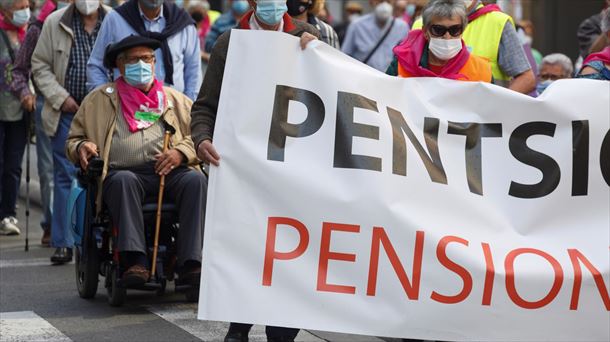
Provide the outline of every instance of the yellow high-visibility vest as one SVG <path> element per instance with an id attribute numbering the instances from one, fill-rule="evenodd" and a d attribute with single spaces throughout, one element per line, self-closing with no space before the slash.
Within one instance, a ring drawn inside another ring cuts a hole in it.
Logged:
<path id="1" fill-rule="evenodd" d="M 207 13 L 210 21 L 210 25 L 212 25 L 221 14 L 220 12 L 213 10 L 209 10 Z"/>
<path id="2" fill-rule="evenodd" d="M 492 73 L 495 80 L 508 80 L 511 78 L 501 70 L 498 64 L 498 55 L 500 42 L 506 22 L 509 21 L 514 25 L 513 18 L 502 12 L 489 12 L 468 24 L 462 38 L 472 54 L 488 59 L 492 67 Z M 412 29 L 422 29 L 423 22 L 420 18 L 413 23 Z M 478 9 L 484 6 L 479 5 Z"/>

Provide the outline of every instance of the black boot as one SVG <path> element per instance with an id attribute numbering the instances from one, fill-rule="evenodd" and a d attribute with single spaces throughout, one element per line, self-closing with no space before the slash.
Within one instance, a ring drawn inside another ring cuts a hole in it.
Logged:
<path id="1" fill-rule="evenodd" d="M 231 323 L 228 331 L 224 339 L 224 342 L 248 342 L 248 335 L 252 325 L 248 324 L 235 323 Z"/>
<path id="2" fill-rule="evenodd" d="M 70 248 L 63 247 L 59 248 L 56 248 L 55 252 L 54 253 L 50 258 L 51 262 L 54 264 L 61 264 L 68 263 L 72 261 L 72 249 Z"/>

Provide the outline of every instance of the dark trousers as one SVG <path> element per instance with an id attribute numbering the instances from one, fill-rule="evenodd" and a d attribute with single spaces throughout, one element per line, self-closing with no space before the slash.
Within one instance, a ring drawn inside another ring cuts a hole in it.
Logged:
<path id="1" fill-rule="evenodd" d="M 145 227 L 142 212 L 142 204 L 145 198 L 157 198 L 159 189 L 160 178 L 154 171 L 154 162 L 138 167 L 119 170 L 109 170 L 103 184 L 103 198 L 110 212 L 113 222 L 118 228 L 119 232 L 118 241 L 118 248 L 120 252 L 139 252 L 146 253 Z M 182 166 L 175 169 L 165 177 L 164 199 L 172 202 L 178 207 L 179 233 L 177 241 L 177 262 L 180 267 L 188 260 L 201 261 L 203 240 L 204 222 L 207 188 L 207 179 L 203 173 Z"/>
<path id="2" fill-rule="evenodd" d="M 27 141 L 26 132 L 26 126 L 25 117 L 24 119 L 15 122 L 5 121 L 0 121 L 0 219 L 10 216 L 16 216 L 16 202 L 22 170 L 22 160 Z"/>
<path id="3" fill-rule="evenodd" d="M 266 326 L 266 335 L 269 340 L 294 340 L 298 334 L 299 329 L 293 328 L 277 327 L 271 326 Z M 246 333 L 250 331 L 252 324 L 235 323 L 231 323 L 229 329 L 231 331 L 238 331 Z"/>

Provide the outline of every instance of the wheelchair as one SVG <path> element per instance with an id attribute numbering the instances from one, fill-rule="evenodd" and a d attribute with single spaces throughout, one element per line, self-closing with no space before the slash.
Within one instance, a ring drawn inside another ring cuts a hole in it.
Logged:
<path id="1" fill-rule="evenodd" d="M 174 267 L 176 259 L 176 240 L 179 227 L 177 219 L 177 209 L 173 203 L 163 203 L 161 210 L 161 221 L 155 274 L 143 285 L 132 287 L 122 283 L 121 277 L 124 270 L 120 262 L 117 248 L 118 228 L 113 225 L 108 210 L 103 208 L 100 214 L 96 215 L 95 204 L 98 182 L 102 174 L 104 160 L 94 157 L 89 163 L 87 170 L 80 170 L 73 182 L 68 202 L 68 225 L 72 228 L 75 242 L 74 250 L 76 283 L 79 296 L 86 299 L 95 297 L 98 288 L 99 276 L 103 276 L 109 304 L 113 306 L 120 306 L 124 303 L 128 289 L 155 291 L 161 297 L 165 292 L 168 281 L 175 281 L 175 291 L 184 293 L 188 302 L 197 302 L 199 294 L 199 286 L 180 284 L 178 279 L 174 280 Z M 147 258 L 150 264 L 152 258 L 156 215 L 157 211 L 157 199 L 145 199 L 143 206 L 143 212 L 147 250 Z"/>

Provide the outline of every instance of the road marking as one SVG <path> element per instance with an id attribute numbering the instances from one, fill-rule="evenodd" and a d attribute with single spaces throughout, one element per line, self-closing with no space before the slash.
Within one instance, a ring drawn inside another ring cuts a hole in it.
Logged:
<path id="1" fill-rule="evenodd" d="M 52 266 L 49 258 L 36 258 L 32 259 L 27 259 L 5 260 L 0 260 L 0 269 L 3 268 L 27 267 L 44 266 Z"/>
<path id="2" fill-rule="evenodd" d="M 203 321 L 197 319 L 197 303 L 190 304 L 165 304 L 161 305 L 147 306 L 148 310 L 165 320 L 175 325 L 194 336 L 204 341 L 222 341 L 228 329 L 229 324 L 225 322 Z M 256 342 L 262 342 L 266 341 L 265 326 L 255 325 L 250 332 L 249 337 L 249 341 Z M 306 331 L 301 330 L 294 342 L 323 342 L 324 340 L 318 338 Z"/>
<path id="3" fill-rule="evenodd" d="M 48 322 L 38 315 L 31 311 L 24 311 L 20 312 L 0 312 L 0 342 L 28 342 L 43 341 L 66 342 L 71 340 Z"/>

